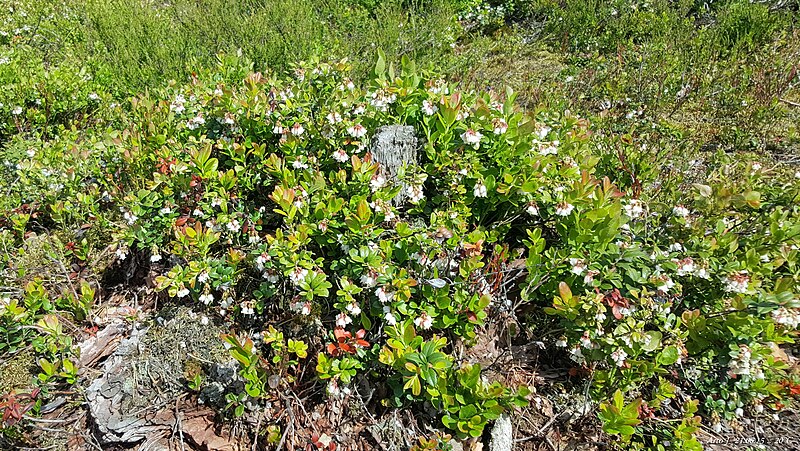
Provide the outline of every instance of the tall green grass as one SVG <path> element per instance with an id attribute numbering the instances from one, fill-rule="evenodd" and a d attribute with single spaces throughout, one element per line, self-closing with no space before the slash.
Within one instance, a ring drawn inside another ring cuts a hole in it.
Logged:
<path id="1" fill-rule="evenodd" d="M 355 63 L 355 76 L 367 75 L 377 49 L 382 49 L 392 60 L 407 55 L 423 64 L 448 58 L 458 29 L 451 3 L 445 0 L 385 0 L 372 4 L 342 0 L 68 0 L 62 4 L 53 4 L 46 0 L 29 0 L 20 3 L 27 11 L 29 22 L 39 27 L 34 47 L 55 63 L 66 58 L 81 60 L 93 67 L 98 76 L 105 77 L 120 90 L 136 91 L 162 84 L 171 79 L 184 80 L 194 71 L 215 65 L 218 52 L 233 53 L 238 51 L 254 62 L 257 70 L 284 69 L 290 64 L 301 60 L 347 58 Z"/>

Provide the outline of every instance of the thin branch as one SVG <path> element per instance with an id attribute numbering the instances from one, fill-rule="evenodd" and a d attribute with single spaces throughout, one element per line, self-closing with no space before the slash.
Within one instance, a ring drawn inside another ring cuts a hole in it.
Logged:
<path id="1" fill-rule="evenodd" d="M 780 101 L 794 107 L 800 107 L 800 103 L 795 102 L 784 99 L 782 98 L 778 100 Z"/>

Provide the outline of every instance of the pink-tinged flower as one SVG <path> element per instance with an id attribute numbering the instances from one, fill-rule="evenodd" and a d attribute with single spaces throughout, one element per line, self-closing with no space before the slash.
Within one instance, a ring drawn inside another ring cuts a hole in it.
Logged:
<path id="1" fill-rule="evenodd" d="M 432 327 L 433 320 L 426 312 L 422 312 L 420 316 L 414 319 L 414 324 L 418 327 L 420 327 L 425 330 L 430 329 L 431 325 Z"/>
<path id="2" fill-rule="evenodd" d="M 666 275 L 662 275 L 657 279 L 661 284 L 657 288 L 658 291 L 665 294 L 671 290 L 675 285 L 674 281 L 670 277 Z"/>
<path id="3" fill-rule="evenodd" d="M 537 205 L 534 201 L 530 201 L 526 207 L 526 213 L 532 216 L 538 216 L 539 214 L 539 209 Z"/>
<path id="4" fill-rule="evenodd" d="M 500 135 L 505 134 L 508 128 L 508 125 L 505 120 L 504 120 L 500 118 L 496 118 L 492 121 L 493 127 L 493 131 L 495 135 Z"/>
<path id="5" fill-rule="evenodd" d="M 410 202 L 414 204 L 418 203 L 424 198 L 424 194 L 422 185 L 408 185 L 406 189 Z"/>
<path id="6" fill-rule="evenodd" d="M 371 270 L 361 276 L 360 280 L 362 285 L 369 288 L 376 286 L 377 284 L 378 272 Z"/>
<path id="7" fill-rule="evenodd" d="M 483 198 L 487 197 L 488 193 L 487 189 L 483 182 L 479 180 L 474 187 L 473 192 L 474 196 L 477 197 Z"/>
<path id="8" fill-rule="evenodd" d="M 682 205 L 676 205 L 673 209 L 673 215 L 677 217 L 685 218 L 685 217 L 689 216 L 690 212 L 687 208 Z"/>
<path id="9" fill-rule="evenodd" d="M 187 126 L 190 130 L 194 130 L 198 128 L 202 125 L 205 124 L 205 120 L 202 116 L 198 114 L 196 117 L 192 118 L 187 121 Z"/>
<path id="10" fill-rule="evenodd" d="M 252 301 L 246 301 L 241 304 L 241 313 L 248 316 L 254 314 L 254 305 Z"/>
<path id="11" fill-rule="evenodd" d="M 748 289 L 750 278 L 747 271 L 741 271 L 737 273 L 733 273 L 722 279 L 722 281 L 724 284 L 724 290 L 728 292 L 741 293 L 746 293 Z"/>
<path id="12" fill-rule="evenodd" d="M 341 122 L 343 119 L 341 115 L 337 112 L 330 112 L 326 117 L 326 118 L 331 125 Z"/>
<path id="13" fill-rule="evenodd" d="M 587 265 L 585 260 L 576 258 L 570 258 L 570 264 L 572 265 L 571 272 L 577 275 L 581 275 L 586 269 Z"/>
<path id="14" fill-rule="evenodd" d="M 273 133 L 279 135 L 283 135 L 285 132 L 286 131 L 283 126 L 279 123 L 277 123 L 273 128 Z"/>
<path id="15" fill-rule="evenodd" d="M 305 279 L 309 272 L 306 268 L 298 267 L 293 271 L 289 275 L 290 280 L 294 285 L 298 285 L 301 281 L 305 280 Z"/>
<path id="16" fill-rule="evenodd" d="M 356 302 L 352 302 L 346 306 L 346 310 L 352 315 L 356 316 L 360 314 L 362 311 L 359 306 Z"/>
<path id="17" fill-rule="evenodd" d="M 214 297 L 212 293 L 207 293 L 199 296 L 199 301 L 206 305 L 208 305 L 214 301 Z"/>
<path id="18" fill-rule="evenodd" d="M 681 276 L 692 275 L 696 269 L 693 259 L 691 257 L 687 257 L 677 262 L 676 275 Z"/>
<path id="19" fill-rule="evenodd" d="M 177 297 L 181 298 L 186 297 L 189 293 L 190 292 L 189 289 L 184 286 L 180 286 L 182 287 L 177 291 Z"/>
<path id="20" fill-rule="evenodd" d="M 539 154 L 543 156 L 552 155 L 557 155 L 558 151 L 558 142 L 553 142 L 549 143 L 542 143 L 538 144 L 538 150 Z"/>
<path id="21" fill-rule="evenodd" d="M 422 105 L 422 109 L 423 113 L 429 116 L 431 116 L 437 112 L 439 107 L 432 103 L 427 100 L 423 100 Z"/>
<path id="22" fill-rule="evenodd" d="M 572 205 L 566 202 L 562 202 L 558 204 L 557 203 L 556 209 L 555 211 L 556 215 L 563 216 L 568 216 L 571 214 L 575 207 Z"/>
<path id="23" fill-rule="evenodd" d="M 292 164 L 293 168 L 298 169 L 306 169 L 309 167 L 307 163 L 305 163 L 299 158 L 292 162 Z"/>
<path id="24" fill-rule="evenodd" d="M 311 303 L 307 301 L 305 302 L 298 301 L 291 304 L 291 309 L 296 312 L 304 316 L 310 315 L 311 311 Z"/>
<path id="25" fill-rule="evenodd" d="M 349 127 L 348 128 L 347 130 L 350 135 L 355 138 L 361 138 L 365 136 L 367 132 L 366 128 L 362 126 L 363 125 L 357 123 Z"/>
<path id="26" fill-rule="evenodd" d="M 613 352 L 612 351 L 611 357 L 618 367 L 620 367 L 624 366 L 625 362 L 625 360 L 628 356 L 626 352 L 622 349 L 619 349 Z"/>
<path id="27" fill-rule="evenodd" d="M 296 122 L 295 123 L 291 129 L 291 134 L 297 137 L 301 136 L 304 132 L 305 131 L 304 127 L 300 124 Z"/>
<path id="28" fill-rule="evenodd" d="M 335 379 L 331 379 L 326 386 L 326 392 L 329 396 L 334 397 L 338 397 L 341 393 L 341 391 L 336 380 Z"/>
<path id="29" fill-rule="evenodd" d="M 346 314 L 343 312 L 337 316 L 336 321 L 336 325 L 339 327 L 345 328 L 348 324 L 352 323 L 352 319 Z"/>
<path id="30" fill-rule="evenodd" d="M 396 318 L 391 311 L 390 307 L 388 306 L 384 306 L 383 309 L 384 314 L 384 318 L 386 321 L 388 325 L 393 326 L 397 324 L 397 320 Z"/>
<path id="31" fill-rule="evenodd" d="M 584 277 L 584 283 L 588 285 L 592 284 L 595 276 L 599 275 L 600 272 L 597 270 L 588 270 L 586 275 Z"/>
<path id="32" fill-rule="evenodd" d="M 391 302 L 394 298 L 394 294 L 393 293 L 386 290 L 382 287 L 380 287 L 375 290 L 375 293 L 379 300 L 383 303 Z"/>
<path id="33" fill-rule="evenodd" d="M 386 185 L 386 181 L 385 177 L 379 174 L 375 174 L 370 181 L 370 187 L 372 191 L 372 192 L 376 192 L 378 190 L 382 188 Z"/>
<path id="34" fill-rule="evenodd" d="M 644 212 L 644 208 L 643 204 L 640 200 L 636 199 L 631 199 L 628 203 L 623 206 L 625 213 L 631 218 L 637 218 L 641 217 Z"/>
<path id="35" fill-rule="evenodd" d="M 461 138 L 464 143 L 471 145 L 477 150 L 480 146 L 480 142 L 483 136 L 480 132 L 470 129 L 461 134 Z"/>
<path id="36" fill-rule="evenodd" d="M 339 163 L 343 163 L 347 162 L 350 158 L 350 157 L 344 149 L 339 149 L 333 153 L 333 159 Z"/>
<path id="37" fill-rule="evenodd" d="M 255 260 L 256 268 L 260 271 L 264 269 L 265 263 L 271 259 L 271 258 L 268 254 L 264 253 L 263 253 L 258 256 L 257 256 Z"/>
<path id="38" fill-rule="evenodd" d="M 800 310 L 795 308 L 791 309 L 787 309 L 786 307 L 781 307 L 771 312 L 772 319 L 777 324 L 782 325 L 790 329 L 797 329 L 800 324 Z"/>
<path id="39" fill-rule="evenodd" d="M 592 348 L 592 342 L 588 331 L 585 331 L 581 338 L 580 337 L 581 346 L 588 349 Z"/>

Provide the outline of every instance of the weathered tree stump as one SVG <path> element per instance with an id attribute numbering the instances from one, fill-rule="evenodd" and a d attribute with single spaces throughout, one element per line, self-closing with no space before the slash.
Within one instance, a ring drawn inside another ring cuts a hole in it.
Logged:
<path id="1" fill-rule="evenodd" d="M 396 125 L 379 127 L 371 142 L 370 151 L 374 161 L 381 165 L 380 174 L 390 183 L 400 183 L 397 178 L 399 170 L 405 165 L 417 164 L 417 149 L 418 141 L 412 126 Z M 407 198 L 405 190 L 405 185 L 401 183 L 402 187 L 400 193 L 391 202 L 396 206 L 402 205 Z"/>
<path id="2" fill-rule="evenodd" d="M 148 443 L 168 438 L 174 439 L 178 430 L 181 439 L 198 444 L 201 448 L 233 451 L 237 446 L 233 437 L 212 429 L 214 412 L 209 406 L 196 405 L 194 401 L 183 399 L 185 381 L 189 372 L 200 372 L 200 362 L 207 362 L 211 366 L 202 371 L 207 378 L 207 386 L 200 398 L 210 403 L 219 404 L 231 386 L 241 391 L 243 387 L 237 377 L 235 364 L 231 367 L 228 362 L 229 357 L 218 337 L 223 330 L 213 324 L 201 322 L 196 314 L 188 308 L 178 307 L 146 328 L 132 330 L 130 337 L 120 340 L 113 353 L 108 349 L 124 331 L 112 325 L 98 335 L 97 340 L 82 347 L 86 352 L 82 374 L 92 374 L 90 365 L 104 356 L 108 356 L 99 369 L 99 376 L 90 383 L 86 390 L 88 412 L 98 440 L 103 444 L 121 444 L 126 447 L 140 442 L 143 447 Z M 167 449 L 157 446 L 149 449 Z"/>

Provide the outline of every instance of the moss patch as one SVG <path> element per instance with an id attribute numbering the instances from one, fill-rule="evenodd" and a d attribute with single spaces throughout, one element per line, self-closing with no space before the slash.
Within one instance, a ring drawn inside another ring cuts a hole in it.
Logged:
<path id="1" fill-rule="evenodd" d="M 0 394 L 4 394 L 15 389 L 17 390 L 29 388 L 32 380 L 36 373 L 36 367 L 34 364 L 34 355 L 29 351 L 24 351 L 17 354 L 0 364 Z"/>

